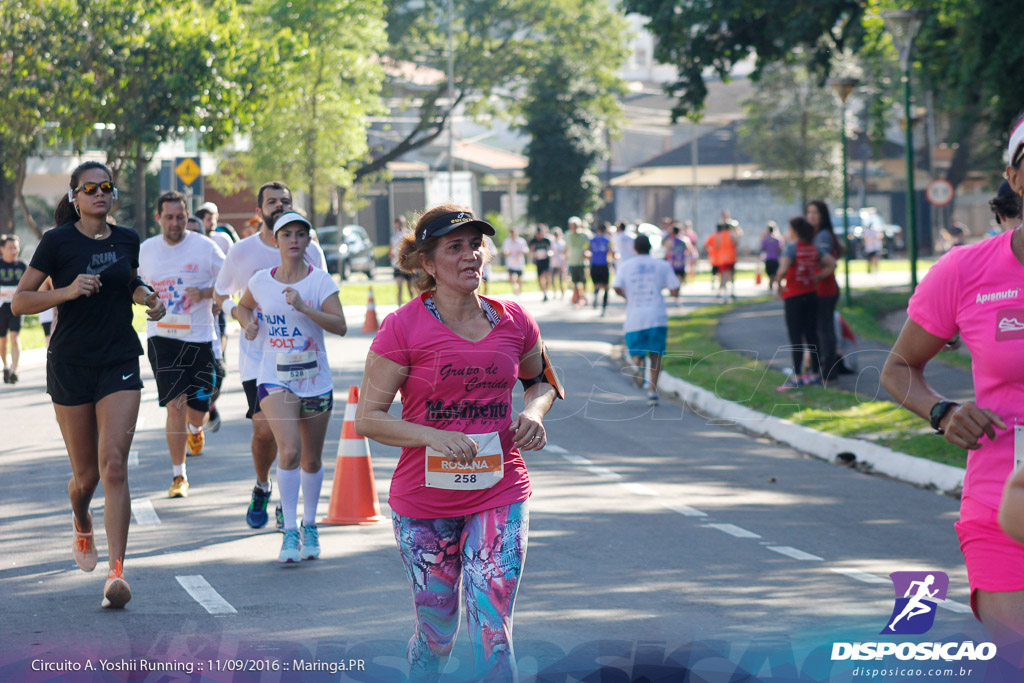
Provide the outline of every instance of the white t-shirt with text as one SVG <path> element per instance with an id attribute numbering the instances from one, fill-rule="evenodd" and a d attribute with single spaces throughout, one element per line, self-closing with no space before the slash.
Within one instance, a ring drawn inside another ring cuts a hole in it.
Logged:
<path id="1" fill-rule="evenodd" d="M 212 312 L 213 298 L 206 298 L 197 303 L 192 303 L 187 294 L 187 289 L 193 287 L 200 289 L 211 287 L 216 280 L 225 260 L 223 252 L 213 240 L 193 231 L 185 231 L 183 239 L 177 244 L 169 244 L 162 235 L 151 237 L 140 245 L 138 275 L 156 290 L 166 307 L 166 314 L 162 320 L 147 322 L 147 335 L 164 337 L 189 342 L 211 342 L 219 337 Z"/>
<path id="2" fill-rule="evenodd" d="M 613 286 L 624 291 L 626 295 L 626 315 L 623 327 L 625 332 L 631 332 L 668 325 L 667 309 L 662 294 L 662 289 L 676 290 L 679 286 L 679 281 L 669 262 L 645 254 L 636 256 L 618 265 Z"/>
<path id="3" fill-rule="evenodd" d="M 257 271 L 281 265 L 279 250 L 264 243 L 258 232 L 234 244 L 228 253 L 216 283 L 217 295 L 228 296 L 243 292 L 247 286 L 249 281 Z M 242 381 L 255 380 L 260 357 L 261 349 L 246 339 L 244 335 L 239 335 L 239 370 Z M 323 251 L 316 242 L 311 241 L 305 252 L 305 260 L 316 268 L 324 270 L 326 262 Z"/>

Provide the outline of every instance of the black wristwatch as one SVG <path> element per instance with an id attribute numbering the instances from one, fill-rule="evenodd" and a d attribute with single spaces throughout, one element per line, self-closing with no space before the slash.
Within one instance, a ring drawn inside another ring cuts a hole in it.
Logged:
<path id="1" fill-rule="evenodd" d="M 950 410 L 959 405 L 957 402 L 943 400 L 936 403 L 930 410 L 930 423 L 932 428 L 939 434 L 943 434 L 944 432 L 941 427 L 941 422 Z"/>

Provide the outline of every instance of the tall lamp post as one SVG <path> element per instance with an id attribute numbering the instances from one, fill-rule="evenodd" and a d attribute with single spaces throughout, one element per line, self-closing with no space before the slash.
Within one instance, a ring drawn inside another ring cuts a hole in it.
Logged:
<path id="1" fill-rule="evenodd" d="M 843 231 L 845 247 L 845 301 L 847 306 L 851 306 L 850 268 L 851 248 L 849 234 L 849 220 L 848 213 L 849 203 L 847 155 L 846 116 L 846 106 L 847 100 L 859 83 L 858 79 L 850 78 L 835 78 L 830 81 L 840 102 L 841 108 L 841 124 L 840 128 L 842 148 L 843 202 Z"/>
<path id="2" fill-rule="evenodd" d="M 913 129 L 911 113 L 911 80 L 910 73 L 912 48 L 915 37 L 923 22 L 923 11 L 917 9 L 889 10 L 881 12 L 886 27 L 892 36 L 893 42 L 898 51 L 903 72 L 905 114 L 907 123 L 906 130 L 906 160 L 907 186 L 906 195 L 911 277 L 911 291 L 915 291 L 917 284 L 917 260 L 918 254 L 916 212 L 916 196 L 914 184 L 914 166 Z"/>

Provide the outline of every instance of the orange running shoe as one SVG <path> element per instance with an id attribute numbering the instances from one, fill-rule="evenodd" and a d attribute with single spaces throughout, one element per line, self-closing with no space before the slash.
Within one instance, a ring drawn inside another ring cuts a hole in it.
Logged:
<path id="1" fill-rule="evenodd" d="M 94 535 L 92 531 L 85 533 L 78 530 L 76 521 L 73 514 L 73 528 L 75 535 L 75 540 L 73 544 L 73 556 L 76 563 L 83 571 L 90 572 L 95 569 L 97 562 L 97 553 L 94 542 Z"/>
<path id="2" fill-rule="evenodd" d="M 191 430 L 187 429 L 187 449 L 188 455 L 197 456 L 202 454 L 205 443 L 205 435 L 202 427 L 198 433 L 192 433 Z"/>
<path id="3" fill-rule="evenodd" d="M 107 608 L 122 608 L 131 600 L 131 592 L 129 584 L 123 577 L 123 560 L 116 560 L 114 569 L 109 571 L 104 591 L 104 596 L 100 607 Z"/>

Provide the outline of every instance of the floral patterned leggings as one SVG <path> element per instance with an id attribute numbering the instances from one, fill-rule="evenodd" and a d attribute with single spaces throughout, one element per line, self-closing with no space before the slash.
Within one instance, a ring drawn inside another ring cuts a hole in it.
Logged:
<path id="1" fill-rule="evenodd" d="M 452 650 L 460 623 L 459 596 L 461 584 L 465 581 L 464 597 L 475 662 L 475 680 L 515 680 L 517 675 L 512 639 L 512 613 L 525 558 L 529 523 L 527 502 L 523 501 L 465 516 L 435 519 L 411 518 L 392 513 L 395 536 L 409 577 L 416 614 L 416 626 L 407 651 L 411 681 L 436 679 L 444 667 Z"/>

